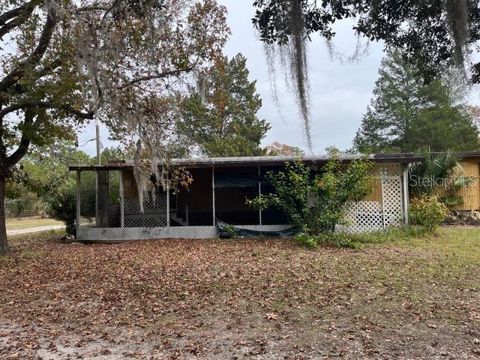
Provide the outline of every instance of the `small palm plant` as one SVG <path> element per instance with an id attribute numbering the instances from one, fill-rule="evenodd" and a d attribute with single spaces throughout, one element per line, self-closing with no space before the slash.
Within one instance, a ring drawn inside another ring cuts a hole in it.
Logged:
<path id="1" fill-rule="evenodd" d="M 409 183 L 411 194 L 416 198 L 423 196 L 435 196 L 448 207 L 452 208 L 463 203 L 463 199 L 459 192 L 460 189 L 475 182 L 473 177 L 463 175 L 463 169 L 461 165 L 461 157 L 453 152 L 449 151 L 444 153 L 435 153 L 425 152 L 423 161 L 412 166 L 410 170 Z"/>

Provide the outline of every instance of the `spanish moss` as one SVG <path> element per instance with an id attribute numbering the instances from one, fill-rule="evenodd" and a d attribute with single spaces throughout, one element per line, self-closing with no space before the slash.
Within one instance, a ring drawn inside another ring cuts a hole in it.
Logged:
<path id="1" fill-rule="evenodd" d="M 445 5 L 448 21 L 449 29 L 454 41 L 454 59 L 457 66 L 463 68 L 465 60 L 465 51 L 468 38 L 468 0 L 446 0 Z"/>
<path id="2" fill-rule="evenodd" d="M 292 37 L 291 46 L 289 50 L 289 55 L 291 71 L 296 89 L 297 99 L 304 122 L 304 126 L 305 136 L 309 150 L 312 151 L 312 144 L 310 122 L 310 108 L 308 92 L 309 88 L 307 73 L 306 40 L 304 17 L 301 1 L 295 0 L 290 0 L 290 13 Z"/>
<path id="3" fill-rule="evenodd" d="M 270 87 L 271 95 L 279 116 L 280 120 L 285 123 L 285 119 L 281 110 L 280 102 L 278 94 L 277 74 L 276 67 L 274 61 L 267 61 L 267 71 Z M 264 44 L 264 51 L 266 59 L 276 59 L 276 51 L 275 47 L 268 44 Z"/>
<path id="4" fill-rule="evenodd" d="M 305 138 L 308 147 L 311 153 L 312 151 L 311 124 L 308 74 L 306 34 L 302 0 L 282 0 L 280 6 L 285 12 L 289 21 L 287 38 L 280 41 L 276 44 L 267 46 L 266 54 L 269 65 L 270 73 L 275 67 L 275 61 L 279 59 L 283 68 L 287 69 L 288 75 L 286 79 L 287 86 L 291 84 L 294 90 L 300 113 L 303 123 Z M 278 47 L 278 54 L 273 47 Z M 276 89 L 276 83 L 274 83 L 272 88 Z M 271 78 L 275 75 L 271 73 Z"/>
<path id="5" fill-rule="evenodd" d="M 361 35 L 357 34 L 356 41 L 355 49 L 351 55 L 347 55 L 339 51 L 336 47 L 332 39 L 325 39 L 328 52 L 331 60 L 339 61 L 341 64 L 356 63 L 366 57 L 369 53 L 369 45 L 370 43 L 368 39 L 364 40 Z"/>

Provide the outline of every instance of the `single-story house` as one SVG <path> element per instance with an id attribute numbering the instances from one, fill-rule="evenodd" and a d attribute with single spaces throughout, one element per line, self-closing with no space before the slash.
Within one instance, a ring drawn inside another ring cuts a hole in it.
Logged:
<path id="1" fill-rule="evenodd" d="M 244 229 L 259 231 L 282 231 L 291 227 L 284 215 L 276 209 L 257 210 L 247 205 L 245 200 L 273 191 L 263 178 L 267 172 L 283 169 L 285 163 L 300 160 L 317 172 L 330 159 L 326 156 L 304 156 L 300 158 L 289 156 L 259 156 L 254 157 L 199 158 L 195 159 L 173 159 L 170 166 L 186 169 L 194 179 L 189 188 L 161 189 L 143 194 L 143 214 L 141 211 L 132 162 L 116 162 L 100 166 L 71 165 L 69 170 L 77 172 L 77 236 L 78 240 L 109 241 L 166 238 L 210 238 L 218 236 L 217 223 L 222 222 Z M 408 222 L 408 166 L 422 158 L 411 154 L 375 154 L 368 157 L 375 165 L 370 179 L 372 191 L 364 200 L 349 205 L 346 225 L 340 226 L 339 230 L 356 232 L 383 229 L 390 226 L 399 226 Z M 340 160 L 346 163 L 358 159 L 358 155 L 343 155 Z"/>

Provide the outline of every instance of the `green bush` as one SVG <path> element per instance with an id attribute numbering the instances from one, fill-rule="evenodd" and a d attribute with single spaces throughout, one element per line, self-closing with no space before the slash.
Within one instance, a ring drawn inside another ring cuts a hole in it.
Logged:
<path id="1" fill-rule="evenodd" d="M 411 202 L 410 211 L 410 220 L 413 225 L 418 225 L 424 227 L 427 231 L 431 232 L 435 230 L 445 219 L 449 211 L 445 204 L 439 201 L 436 196 L 422 196 L 422 197 L 415 199 Z"/>
<path id="2" fill-rule="evenodd" d="M 349 202 L 359 200 L 365 197 L 370 190 L 368 179 L 368 175 L 371 168 L 371 162 L 363 159 L 346 164 L 339 161 L 338 157 L 334 154 L 324 167 L 317 173 L 300 161 L 286 164 L 283 171 L 268 173 L 266 178 L 273 188 L 273 193 L 262 195 L 252 200 L 247 200 L 247 203 L 257 208 L 264 209 L 272 207 L 281 211 L 289 218 L 289 222 L 300 230 L 301 234 L 297 236 L 299 242 L 309 247 L 314 247 L 320 243 L 326 242 L 343 246 L 348 242 L 342 237 L 334 233 L 336 225 L 344 223 L 344 216 L 345 208 Z M 322 234 L 328 234 L 323 238 Z"/>
<path id="3" fill-rule="evenodd" d="M 227 239 L 233 239 L 239 236 L 239 234 L 237 230 L 234 226 L 230 225 L 227 225 L 223 227 L 219 233 L 220 237 L 220 238 Z"/>
<path id="4" fill-rule="evenodd" d="M 304 232 L 302 232 L 295 235 L 295 239 L 299 244 L 312 249 L 318 246 L 318 240 L 316 236 L 308 234 Z"/>
<path id="5" fill-rule="evenodd" d="M 47 206 L 47 214 L 53 218 L 64 222 L 66 226 L 66 232 L 70 235 L 76 235 L 76 181 L 73 174 L 69 174 L 69 178 L 64 178 L 62 183 L 56 187 L 43 194 L 43 199 Z M 95 178 L 93 173 L 85 173 L 82 177 L 82 181 L 80 191 L 81 196 L 82 216 L 91 218 L 95 218 Z"/>
<path id="6" fill-rule="evenodd" d="M 59 187 L 55 192 L 51 192 L 45 197 L 48 207 L 47 213 L 53 218 L 64 222 L 66 227 L 66 233 L 69 235 L 76 235 L 76 198 L 75 189 L 72 183 L 67 182 L 64 186 Z"/>

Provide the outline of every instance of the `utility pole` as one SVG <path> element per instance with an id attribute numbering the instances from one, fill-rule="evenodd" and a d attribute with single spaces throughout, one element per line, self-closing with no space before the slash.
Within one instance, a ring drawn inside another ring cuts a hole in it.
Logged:
<path id="1" fill-rule="evenodd" d="M 97 165 L 101 165 L 101 148 L 100 135 L 100 131 L 99 122 L 100 121 L 96 120 L 96 151 L 97 161 Z"/>
<path id="2" fill-rule="evenodd" d="M 95 195 L 96 199 L 95 204 L 95 210 L 96 226 L 99 226 L 100 222 L 100 214 L 99 199 L 100 201 L 99 192 L 99 188 L 100 188 L 99 184 L 100 180 L 99 175 L 99 170 L 98 168 L 95 172 L 96 178 Z M 96 147 L 97 165 L 101 165 L 101 150 L 100 133 L 99 122 L 100 121 L 96 120 L 95 129 L 96 127 Z"/>

